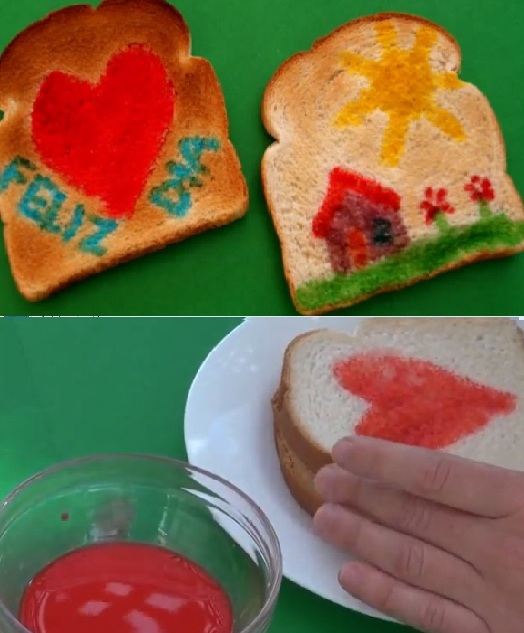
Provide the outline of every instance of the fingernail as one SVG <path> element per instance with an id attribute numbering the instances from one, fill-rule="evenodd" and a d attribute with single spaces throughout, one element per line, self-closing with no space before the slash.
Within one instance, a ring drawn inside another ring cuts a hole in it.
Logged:
<path id="1" fill-rule="evenodd" d="M 340 584 L 345 585 L 350 585 L 351 587 L 355 587 L 361 583 L 362 579 L 362 573 L 358 565 L 354 564 L 350 564 L 344 566 L 340 571 L 338 576 Z"/>

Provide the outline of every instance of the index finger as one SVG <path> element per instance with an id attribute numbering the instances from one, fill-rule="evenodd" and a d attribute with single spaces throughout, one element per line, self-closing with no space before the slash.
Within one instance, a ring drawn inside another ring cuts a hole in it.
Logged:
<path id="1" fill-rule="evenodd" d="M 387 483 L 417 496 L 448 506 L 485 517 L 498 518 L 509 515 L 524 505 L 524 474 L 457 457 L 438 451 L 388 442 L 372 438 L 352 437 L 340 441 L 333 448 L 332 457 L 338 465 L 361 477 Z"/>

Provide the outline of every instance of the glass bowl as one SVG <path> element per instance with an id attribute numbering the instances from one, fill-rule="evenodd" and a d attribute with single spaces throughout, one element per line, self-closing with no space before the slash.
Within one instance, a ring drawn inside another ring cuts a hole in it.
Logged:
<path id="1" fill-rule="evenodd" d="M 212 474 L 182 462 L 160 457 L 127 454 L 93 456 L 57 465 L 36 475 L 15 489 L 0 506 L 0 633 L 30 633 L 16 620 L 25 587 L 35 574 L 52 561 L 70 551 L 89 544 L 128 541 L 163 546 L 196 562 L 219 582 L 230 598 L 234 619 L 233 633 L 264 633 L 269 626 L 279 593 L 282 574 L 282 559 L 277 537 L 268 519 L 254 502 L 231 484 Z"/>

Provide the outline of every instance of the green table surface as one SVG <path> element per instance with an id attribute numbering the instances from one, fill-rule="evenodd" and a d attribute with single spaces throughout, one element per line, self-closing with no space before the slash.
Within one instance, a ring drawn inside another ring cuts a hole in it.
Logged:
<path id="1" fill-rule="evenodd" d="M 4 496 L 21 481 L 37 471 L 58 461 L 100 452 L 136 452 L 158 454 L 186 459 L 183 434 L 183 420 L 186 396 L 193 377 L 207 354 L 241 320 L 232 318 L 212 319 L 0 319 L 0 326 L 0 496 Z M 271 633 L 317 633 L 329 623 L 329 630 L 335 633 L 401 633 L 405 628 L 361 615 L 328 602 L 286 580 L 283 585 Z"/>
<path id="2" fill-rule="evenodd" d="M 233 225 L 194 238 L 85 281 L 41 303 L 30 305 L 18 294 L 10 274 L 4 248 L 0 245 L 0 315 L 199 315 L 294 314 L 282 271 L 279 247 L 262 194 L 259 171 L 261 157 L 270 140 L 263 129 L 259 117 L 261 96 L 269 79 L 282 62 L 297 51 L 308 49 L 314 40 L 355 17 L 384 10 L 417 13 L 445 26 L 460 42 L 464 55 L 462 78 L 477 84 L 490 100 L 500 120 L 507 143 L 509 170 L 520 191 L 524 193 L 524 49 L 521 45 L 524 3 L 516 0 L 392 0 L 177 0 L 177 5 L 188 21 L 193 39 L 193 53 L 211 60 L 223 85 L 231 123 L 231 137 L 239 153 L 252 198 L 247 216 Z M 482 314 L 524 314 L 524 255 L 503 260 L 479 263 L 395 293 L 384 294 L 351 309 L 351 314 L 414 314 Z M 67 5 L 67 0 L 2 0 L 0 7 L 0 47 L 4 46 L 21 30 L 48 12 Z"/>

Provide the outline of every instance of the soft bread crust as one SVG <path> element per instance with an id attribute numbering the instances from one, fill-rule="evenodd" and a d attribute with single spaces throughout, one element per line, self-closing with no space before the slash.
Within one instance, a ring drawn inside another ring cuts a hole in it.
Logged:
<path id="1" fill-rule="evenodd" d="M 383 13 L 351 21 L 315 42 L 310 50 L 294 55 L 279 68 L 268 84 L 262 102 L 262 122 L 275 141 L 265 152 L 261 168 L 263 188 L 272 220 L 280 243 L 284 273 L 297 312 L 310 315 L 325 313 L 364 301 L 377 294 L 402 288 L 477 261 L 508 256 L 524 251 L 524 241 L 512 246 L 499 245 L 466 254 L 453 262 L 436 266 L 425 274 L 400 283 L 390 283 L 351 299 L 332 302 L 310 309 L 299 301 L 296 291 L 307 281 L 329 278 L 333 274 L 325 244 L 311 233 L 311 223 L 324 198 L 329 170 L 338 167 L 353 169 L 394 187 L 399 185 L 409 206 L 414 209 L 419 202 L 414 200 L 427 186 L 437 186 L 431 174 L 445 173 L 456 163 L 464 173 L 474 173 L 476 169 L 489 175 L 498 192 L 501 204 L 513 220 L 524 220 L 524 207 L 512 180 L 506 172 L 506 151 L 500 125 L 486 97 L 474 85 L 463 82 L 462 101 L 451 94 L 443 105 L 457 116 L 465 117 L 475 137 L 462 159 L 444 161 L 442 145 L 432 143 L 431 133 L 418 122 L 412 125 L 411 155 L 389 172 L 370 157 L 380 153 L 378 146 L 384 128 L 378 113 L 371 117 L 372 123 L 366 122 L 367 134 L 356 128 L 345 129 L 344 134 L 330 126 L 343 101 L 355 99 L 363 85 L 353 78 L 350 85 L 336 64 L 337 54 L 347 49 L 366 55 L 366 48 L 373 26 L 386 20 L 392 21 L 397 29 L 400 44 L 409 42 L 415 28 L 428 25 L 439 33 L 439 44 L 432 58 L 433 65 L 443 71 L 459 73 L 462 54 L 457 41 L 443 28 L 417 16 L 398 13 Z M 473 215 L 472 205 L 453 174 L 450 178 L 454 196 L 469 217 Z M 423 213 L 418 220 L 412 211 L 409 234 L 414 239 L 426 232 Z M 469 224 L 451 216 L 450 223 Z"/>
<path id="2" fill-rule="evenodd" d="M 370 403 L 342 390 L 331 373 L 333 361 L 347 359 L 355 353 L 369 350 L 388 349 L 408 357 L 431 361 L 447 369 L 493 387 L 514 393 L 517 397 L 517 409 L 512 415 L 495 417 L 484 429 L 459 441 L 445 450 L 459 456 L 518 470 L 524 470 L 524 431 L 521 426 L 524 415 L 524 334 L 510 319 L 488 318 L 370 318 L 364 320 L 354 335 L 319 329 L 299 336 L 290 343 L 284 355 L 280 383 L 272 401 L 275 441 L 284 479 L 292 495 L 308 513 L 313 514 L 320 504 L 320 499 L 314 488 L 314 477 L 320 468 L 332 462 L 330 449 L 337 440 L 352 433 Z"/>
<path id="3" fill-rule="evenodd" d="M 31 116 L 32 106 L 42 81 L 51 71 L 60 71 L 96 84 L 104 72 L 111 57 L 131 44 L 143 44 L 162 59 L 176 92 L 175 113 L 163 147 L 130 219 L 106 240 L 107 254 L 96 258 L 63 243 L 54 235 L 49 235 L 17 213 L 18 191 L 12 187 L 0 195 L 0 216 L 5 225 L 4 238 L 14 278 L 21 293 L 30 301 L 38 301 L 80 279 L 179 241 L 198 233 L 230 223 L 244 215 L 248 207 L 248 192 L 237 155 L 229 139 L 229 125 L 222 91 L 214 70 L 208 61 L 190 54 L 190 34 L 182 15 L 164 0 L 105 0 L 99 7 L 73 6 L 58 11 L 31 26 L 15 38 L 0 58 L 0 109 L 6 113 L 0 128 L 0 164 L 4 169 L 15 156 L 23 156 L 38 166 L 39 173 L 50 177 L 68 197 L 98 215 L 99 200 L 84 195 L 68 185 L 61 177 L 44 166 L 34 147 L 31 134 Z M 179 143 L 182 138 L 195 136 L 214 137 L 220 142 L 220 151 L 204 153 L 201 161 L 208 175 L 203 186 L 192 191 L 193 206 L 185 218 L 174 218 L 148 201 L 148 193 L 167 179 L 167 162 L 179 160 Z"/>
<path id="4" fill-rule="evenodd" d="M 279 459 L 282 476 L 293 497 L 304 510 L 312 516 L 321 504 L 321 501 L 314 489 L 314 475 L 311 470 L 307 468 L 290 448 L 276 424 L 274 425 L 274 436 L 277 452 Z"/>

